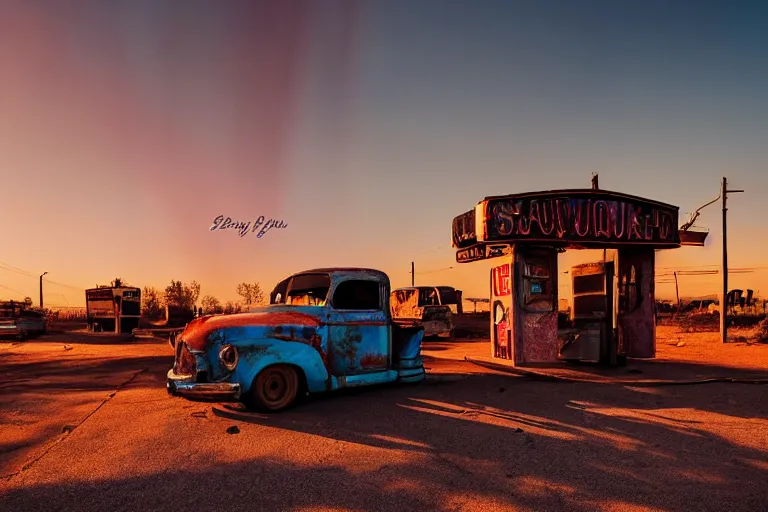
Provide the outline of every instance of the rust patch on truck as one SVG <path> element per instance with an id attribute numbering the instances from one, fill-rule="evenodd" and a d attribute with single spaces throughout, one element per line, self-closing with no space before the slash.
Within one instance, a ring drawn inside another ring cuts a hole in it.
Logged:
<path id="1" fill-rule="evenodd" d="M 231 327 L 256 326 L 281 326 L 290 325 L 316 328 L 320 326 L 320 321 L 315 317 L 304 313 L 294 312 L 261 312 L 259 313 L 245 313 L 232 315 L 212 316 L 205 316 L 192 321 L 181 335 L 181 339 L 188 345 L 191 350 L 203 350 L 205 346 L 205 341 L 210 334 L 219 329 Z"/>
<path id="2" fill-rule="evenodd" d="M 364 369 L 375 369 L 386 368 L 388 363 L 388 359 L 387 355 L 383 354 L 367 354 L 362 356 L 360 360 L 360 366 Z"/>

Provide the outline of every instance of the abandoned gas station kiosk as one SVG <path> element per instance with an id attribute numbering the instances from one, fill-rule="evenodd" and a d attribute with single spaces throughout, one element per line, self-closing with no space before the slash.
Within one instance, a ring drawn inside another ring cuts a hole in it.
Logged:
<path id="1" fill-rule="evenodd" d="M 634 196 L 594 188 L 551 191 L 489 197 L 453 220 L 452 241 L 458 264 L 493 258 L 499 262 L 490 270 L 491 357 L 494 361 L 515 366 L 547 365 L 565 360 L 592 361 L 610 365 L 621 364 L 627 357 L 650 358 L 655 356 L 655 250 L 679 247 L 678 207 Z M 573 302 L 567 325 L 558 325 L 558 278 L 559 274 L 557 254 L 568 249 L 605 249 L 601 261 L 564 270 L 572 279 Z"/>

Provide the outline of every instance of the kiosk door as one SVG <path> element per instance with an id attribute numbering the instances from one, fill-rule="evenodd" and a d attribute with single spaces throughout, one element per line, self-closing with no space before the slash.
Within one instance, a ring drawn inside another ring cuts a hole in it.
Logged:
<path id="1" fill-rule="evenodd" d="M 490 273 L 491 281 L 491 321 L 492 357 L 504 359 L 514 359 L 513 340 L 513 324 L 511 316 L 512 310 L 512 278 L 513 258 L 506 257 L 504 263 L 491 269 Z"/>
<path id="2" fill-rule="evenodd" d="M 557 252 L 554 248 L 525 246 L 515 250 L 515 267 L 513 277 L 514 309 L 514 347 L 516 351 L 515 364 L 549 364 L 557 361 L 559 343 L 557 329 L 557 292 L 558 288 L 557 271 Z"/>
<path id="3" fill-rule="evenodd" d="M 557 358 L 558 341 L 557 334 L 557 252 L 552 248 L 528 247 L 522 248 L 516 247 L 513 251 L 512 257 L 503 259 L 503 263 L 491 268 L 491 316 L 492 358 L 509 360 L 515 366 L 519 365 L 556 362 Z"/>
<path id="4" fill-rule="evenodd" d="M 655 253 L 653 249 L 618 249 L 618 323 L 619 355 L 638 358 L 651 358 L 655 356 L 655 309 L 654 305 Z"/>

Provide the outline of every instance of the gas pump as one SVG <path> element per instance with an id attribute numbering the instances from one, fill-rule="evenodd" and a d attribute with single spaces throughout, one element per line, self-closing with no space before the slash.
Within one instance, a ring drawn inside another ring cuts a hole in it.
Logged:
<path id="1" fill-rule="evenodd" d="M 571 328 L 559 333 L 564 340 L 559 352 L 559 359 L 571 361 L 597 362 L 611 366 L 625 364 L 627 357 L 640 358 L 651 358 L 655 356 L 655 310 L 654 306 L 655 254 L 654 249 L 619 248 L 608 261 L 578 265 L 571 269 L 573 297 L 573 307 L 571 313 Z"/>
<path id="2" fill-rule="evenodd" d="M 615 334 L 614 273 L 614 262 L 606 261 L 579 265 L 571 268 L 573 300 L 570 319 L 573 326 L 561 334 L 565 339 L 559 351 L 559 359 L 571 361 L 599 362 L 605 364 L 616 364 L 617 356 L 617 346 Z"/>

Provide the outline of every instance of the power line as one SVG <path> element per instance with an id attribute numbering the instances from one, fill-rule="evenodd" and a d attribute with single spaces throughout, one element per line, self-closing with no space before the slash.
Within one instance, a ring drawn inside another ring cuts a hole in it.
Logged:
<path id="1" fill-rule="evenodd" d="M 424 274 L 428 274 L 440 272 L 454 269 L 454 267 L 447 267 L 445 268 L 437 269 L 428 271 L 420 272 L 416 272 L 417 275 Z"/>
<path id="2" fill-rule="evenodd" d="M 720 270 L 720 265 L 679 265 L 681 266 L 663 267 L 655 267 L 657 271 L 668 271 L 699 270 L 712 270 L 710 269 Z M 768 266 L 750 266 L 746 267 L 729 267 L 729 269 L 750 270 L 768 270 Z"/>
<path id="3" fill-rule="evenodd" d="M 3 288 L 14 292 L 20 295 L 20 296 L 24 296 L 26 295 L 22 292 L 21 292 L 18 290 L 8 287 L 4 285 L 0 285 L 0 288 Z"/>
<path id="4" fill-rule="evenodd" d="M 47 295 L 58 296 L 59 296 L 64 299 L 64 300 L 67 304 L 71 304 L 70 303 L 66 297 L 66 296 L 60 293 L 50 293 Z"/>
<path id="5" fill-rule="evenodd" d="M 35 275 L 25 271 L 23 271 L 14 267 L 5 265 L 1 261 L 0 264 L 0 269 L 2 269 L 19 274 L 24 275 L 30 277 L 37 278 L 40 276 L 35 276 Z"/>
<path id="6" fill-rule="evenodd" d="M 31 275 L 35 275 L 33 273 L 27 270 L 22 269 L 13 265 L 9 263 L 0 261 L 0 264 L 11 268 L 19 272 L 24 273 Z"/>
<path id="7" fill-rule="evenodd" d="M 428 253 L 432 253 L 440 251 L 444 249 L 445 248 L 441 245 L 442 246 L 437 246 L 430 249 L 426 249 L 414 254 L 414 256 L 420 256 Z"/>
<path id="8" fill-rule="evenodd" d="M 715 275 L 720 274 L 720 270 L 679 270 L 675 272 L 660 272 L 656 273 L 656 277 L 666 277 L 674 275 L 675 273 L 679 276 L 692 276 Z M 759 272 L 763 272 L 764 270 L 758 267 L 753 268 L 730 268 L 728 271 L 729 274 L 739 274 Z"/>
<path id="9" fill-rule="evenodd" d="M 37 279 L 41 277 L 35 274 L 28 271 L 12 265 L 6 262 L 0 261 L 0 269 L 12 272 L 32 278 Z M 43 279 L 44 282 L 51 284 L 68 288 L 79 291 L 84 291 L 86 288 L 69 285 L 46 279 Z"/>
<path id="10" fill-rule="evenodd" d="M 74 286 L 56 282 L 47 279 L 43 279 L 43 281 L 49 284 L 51 284 L 61 286 L 67 288 L 73 289 L 79 291 L 84 291 L 85 289 L 86 288 Z"/>

